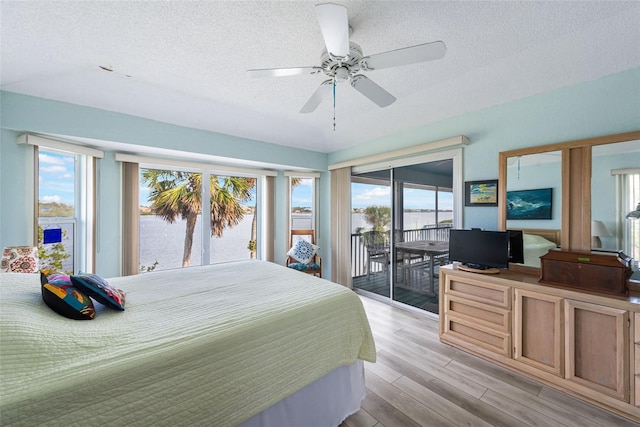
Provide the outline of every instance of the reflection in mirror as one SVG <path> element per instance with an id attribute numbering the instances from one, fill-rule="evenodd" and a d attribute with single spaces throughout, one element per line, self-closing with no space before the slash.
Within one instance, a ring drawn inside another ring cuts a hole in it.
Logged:
<path id="1" fill-rule="evenodd" d="M 539 257 L 545 254 L 549 249 L 557 246 L 559 239 L 551 239 L 549 235 L 555 235 L 553 231 L 561 229 L 562 195 L 562 151 L 545 152 L 512 157 L 507 158 L 506 171 L 506 229 L 524 229 L 524 248 L 525 260 L 524 265 L 532 267 L 540 267 Z"/>
<path id="2" fill-rule="evenodd" d="M 591 230 L 592 240 L 592 249 L 597 250 L 616 251 L 621 250 L 637 261 L 640 257 L 640 221 L 627 218 L 627 214 L 634 210 L 640 200 L 640 140 L 636 140 L 602 145 L 592 146 L 591 212 L 592 224 Z"/>

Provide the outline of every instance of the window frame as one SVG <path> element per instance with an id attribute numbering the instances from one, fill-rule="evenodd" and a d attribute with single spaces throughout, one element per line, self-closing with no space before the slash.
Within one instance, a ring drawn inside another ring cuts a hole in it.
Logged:
<path id="1" fill-rule="evenodd" d="M 115 153 L 115 160 L 124 163 L 137 164 L 139 169 L 163 169 L 197 173 L 203 174 L 203 186 L 207 176 L 215 175 L 220 176 L 243 177 L 256 179 L 255 193 L 256 203 L 258 211 L 256 236 L 258 241 L 256 251 L 256 259 L 272 260 L 273 254 L 273 242 L 267 238 L 270 225 L 273 221 L 273 206 L 269 204 L 269 193 L 273 186 L 268 184 L 269 178 L 277 176 L 277 172 L 268 169 L 250 168 L 210 163 L 192 162 L 185 160 L 168 159 L 122 153 Z M 202 242 L 203 248 L 210 243 L 210 230 L 208 221 L 203 221 L 202 235 L 207 237 Z M 131 221 L 131 212 L 125 211 L 123 215 L 123 227 L 131 228 L 127 221 Z M 127 271 L 127 264 L 123 262 L 124 275 L 138 274 L 130 265 Z M 123 240 L 123 255 L 133 250 Z M 207 264 L 203 263 L 200 265 L 210 265 L 210 260 L 210 253 L 203 253 L 203 260 L 207 259 Z M 123 186 L 128 184 L 123 177 Z M 135 242 L 138 251 L 140 242 Z M 136 183 L 139 182 L 139 170 Z"/>
<path id="2" fill-rule="evenodd" d="M 74 217 L 75 221 L 73 243 L 73 272 L 95 272 L 96 244 L 96 229 L 97 219 L 96 206 L 97 194 L 96 159 L 104 157 L 102 151 L 61 141 L 26 134 L 19 137 L 18 142 L 34 146 L 34 240 L 35 246 L 39 245 L 38 236 L 38 228 L 40 224 L 39 206 L 40 192 L 40 164 L 39 157 L 41 152 L 74 156 Z M 44 223 L 51 222 L 45 219 Z"/>
<path id="3" fill-rule="evenodd" d="M 307 172 L 285 172 L 285 176 L 287 179 L 287 234 L 290 234 L 293 224 L 293 216 L 292 212 L 293 206 L 293 202 L 292 197 L 294 188 L 292 184 L 292 180 L 297 178 L 304 179 L 311 179 L 311 189 L 312 193 L 311 197 L 312 201 L 311 212 L 311 227 L 315 232 L 317 229 L 317 220 L 318 216 L 317 211 L 318 202 L 319 173 Z"/>

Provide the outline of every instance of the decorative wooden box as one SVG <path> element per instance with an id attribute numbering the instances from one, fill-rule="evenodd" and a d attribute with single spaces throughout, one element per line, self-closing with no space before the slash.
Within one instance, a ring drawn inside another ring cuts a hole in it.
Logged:
<path id="1" fill-rule="evenodd" d="M 622 253 L 602 253 L 572 252 L 557 250 L 552 250 L 541 257 L 541 277 L 540 282 L 550 284 L 620 295 L 628 295 L 628 280 L 632 273 L 631 265 L 631 259 Z"/>

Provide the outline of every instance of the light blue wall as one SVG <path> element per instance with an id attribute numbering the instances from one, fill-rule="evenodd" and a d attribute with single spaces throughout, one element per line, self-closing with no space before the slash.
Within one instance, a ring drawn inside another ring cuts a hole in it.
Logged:
<path id="1" fill-rule="evenodd" d="M 11 246 L 30 245 L 34 242 L 33 230 L 34 226 L 32 201 L 34 196 L 34 175 L 24 171 L 33 171 L 33 146 L 21 146 L 15 143 L 17 133 L 4 129 L 0 129 L 0 247 Z"/>
<path id="2" fill-rule="evenodd" d="M 326 170 L 326 155 L 305 150 L 284 147 L 279 145 L 185 127 L 103 110 L 7 92 L 1 92 L 2 128 L 20 131 L 55 134 L 163 148 L 260 162 L 300 166 L 317 170 Z"/>
<path id="3" fill-rule="evenodd" d="M 329 154 L 329 165 L 394 149 L 402 148 L 465 134 L 470 139 L 470 144 L 464 148 L 463 172 L 464 180 L 468 181 L 498 178 L 498 153 L 506 150 L 640 130 L 640 67 L 589 82 L 530 97 L 435 123 L 421 128 L 378 139 L 365 144 Z M 496 230 L 498 210 L 494 207 L 465 207 L 464 212 L 464 228 L 477 227 Z"/>
<path id="4" fill-rule="evenodd" d="M 173 149 L 263 162 L 284 164 L 325 171 L 330 164 L 463 134 L 470 138 L 471 144 L 464 149 L 463 177 L 465 181 L 498 178 L 498 153 L 504 150 L 631 131 L 640 129 L 640 69 L 634 69 L 593 81 L 474 112 L 326 155 L 287 147 L 163 123 L 117 113 L 0 91 L 0 139 L 0 246 L 28 243 L 31 236 L 32 177 L 24 176 L 24 171 L 29 169 L 29 147 L 16 145 L 16 136 L 25 131 L 57 134 Z M 120 263 L 120 165 L 114 161 L 112 152 L 107 152 L 99 167 L 99 224 L 97 273 L 106 276 L 118 275 Z M 320 182 L 319 236 L 325 272 L 330 272 L 330 236 L 329 173 L 323 172 Z M 276 261 L 284 261 L 286 216 L 284 175 L 280 173 L 276 180 Z M 497 207 L 466 207 L 464 211 L 464 226 L 495 229 L 497 225 Z"/>

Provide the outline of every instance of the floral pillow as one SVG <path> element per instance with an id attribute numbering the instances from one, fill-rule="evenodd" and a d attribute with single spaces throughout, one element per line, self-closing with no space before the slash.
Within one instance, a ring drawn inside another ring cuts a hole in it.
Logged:
<path id="1" fill-rule="evenodd" d="M 7 247 L 3 249 L 1 264 L 1 271 L 19 273 L 38 273 L 38 256 L 37 247 L 27 246 L 15 246 L 13 247 Z"/>
<path id="2" fill-rule="evenodd" d="M 124 311 L 125 307 L 125 292 L 110 285 L 107 281 L 95 274 L 80 274 L 71 276 L 71 281 L 76 288 L 85 293 L 99 302 L 109 307 L 117 310 Z"/>
<path id="3" fill-rule="evenodd" d="M 78 290 L 71 283 L 69 276 L 61 274 L 54 274 L 47 277 L 44 273 L 41 273 L 41 287 L 42 297 L 46 305 L 59 314 L 70 319 L 81 320 L 92 320 L 95 316 L 95 311 L 93 303 L 89 297 Z"/>
<path id="4" fill-rule="evenodd" d="M 316 254 L 319 247 L 303 239 L 298 239 L 291 249 L 286 254 L 301 263 L 307 264 L 311 262 Z"/>

